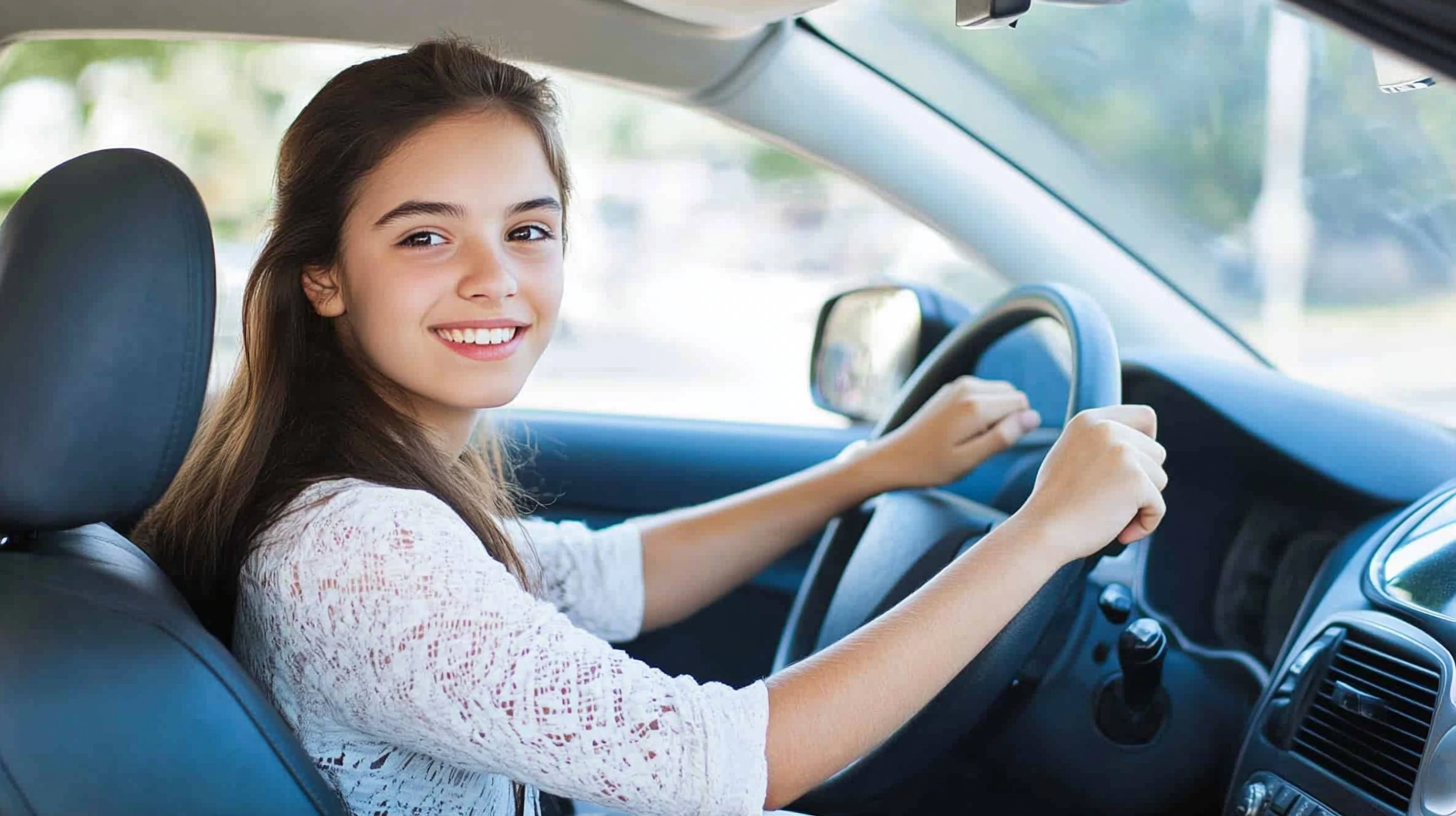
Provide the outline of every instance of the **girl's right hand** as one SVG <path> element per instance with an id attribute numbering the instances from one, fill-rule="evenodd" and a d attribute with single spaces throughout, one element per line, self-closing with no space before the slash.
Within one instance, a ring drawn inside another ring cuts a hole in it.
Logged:
<path id="1" fill-rule="evenodd" d="M 778 673 L 769 680 L 770 717 L 766 749 L 769 775 L 766 809 L 780 809 L 884 741 L 956 677 L 1013 618 L 1062 565 L 1093 554 L 1115 538 L 1128 543 L 1153 531 L 1163 515 L 1164 449 L 1155 441 L 1156 415 L 1145 406 L 1113 406 L 1084 412 L 1071 419 L 1041 466 L 1032 495 L 1012 518 L 995 528 L 907 598 L 836 643 Z"/>
<path id="2" fill-rule="evenodd" d="M 1167 451 L 1156 441 L 1156 414 L 1149 406 L 1120 405 L 1082 411 L 1070 421 L 1040 467 L 1033 492 L 1013 519 L 1039 529 L 1063 563 L 1090 556 L 1115 540 L 1127 544 L 1153 533 L 1166 511 L 1161 492 L 1168 482 L 1163 467 Z"/>

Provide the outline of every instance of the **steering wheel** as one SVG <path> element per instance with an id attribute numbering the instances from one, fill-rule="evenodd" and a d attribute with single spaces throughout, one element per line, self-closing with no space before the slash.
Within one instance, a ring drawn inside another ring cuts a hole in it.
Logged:
<path id="1" fill-rule="evenodd" d="M 1007 517 L 1001 512 L 939 490 L 908 490 L 886 493 L 833 520 L 820 541 L 794 603 L 775 656 L 774 672 L 837 642 L 905 598 Z M 1077 587 L 1098 555 L 1063 567 L 945 689 L 883 744 L 835 775 L 802 799 L 799 806 L 832 810 L 850 809 L 924 768 L 981 720 L 1026 664 L 1066 598 Z M 993 343 L 1032 320 L 1051 317 L 1062 325 L 1071 337 L 1072 361 L 1067 419 L 1084 410 L 1121 403 L 1120 359 L 1112 328 L 1099 306 L 1087 294 L 1060 284 L 1019 286 L 947 336 L 911 376 L 869 438 L 880 438 L 904 423 L 943 385 L 973 370 Z"/>

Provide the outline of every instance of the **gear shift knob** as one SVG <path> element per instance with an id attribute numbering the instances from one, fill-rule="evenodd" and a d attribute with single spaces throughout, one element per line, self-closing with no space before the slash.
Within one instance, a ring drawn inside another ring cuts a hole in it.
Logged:
<path id="1" fill-rule="evenodd" d="M 1124 703 L 1134 712 L 1144 711 L 1151 705 L 1162 681 L 1163 664 L 1167 648 L 1167 637 L 1161 625 L 1151 618 L 1139 618 L 1127 626 L 1119 636 L 1117 644 L 1117 656 L 1122 675 L 1122 688 Z"/>

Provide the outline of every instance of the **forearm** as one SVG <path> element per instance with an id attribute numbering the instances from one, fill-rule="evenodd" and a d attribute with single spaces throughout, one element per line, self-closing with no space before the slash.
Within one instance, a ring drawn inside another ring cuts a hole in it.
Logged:
<path id="1" fill-rule="evenodd" d="M 998 528 L 896 607 L 836 644 L 769 679 L 770 715 L 767 748 L 769 776 L 767 810 L 783 807 L 888 738 L 965 667 L 1061 566 L 1039 539 L 1039 531 L 1014 520 Z"/>
<path id="2" fill-rule="evenodd" d="M 871 449 L 861 449 L 854 455 L 836 459 L 755 488 L 705 504 L 637 520 L 643 543 L 643 570 L 645 589 L 643 630 L 662 627 L 687 617 L 755 575 L 838 514 L 869 497 L 890 489 L 873 463 Z"/>

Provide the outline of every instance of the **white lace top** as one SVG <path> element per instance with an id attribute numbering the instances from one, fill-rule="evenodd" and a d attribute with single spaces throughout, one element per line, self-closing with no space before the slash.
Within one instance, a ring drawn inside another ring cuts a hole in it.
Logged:
<path id="1" fill-rule="evenodd" d="M 575 523 L 513 522 L 509 527 L 524 559 L 539 566 L 542 600 L 527 593 L 448 506 L 430 494 L 348 479 L 316 484 L 302 492 L 286 515 L 260 537 L 242 569 L 233 650 L 283 713 L 320 769 L 356 814 L 514 814 L 511 781 L 635 814 L 760 814 L 766 791 L 767 690 L 762 682 L 739 690 L 667 675 L 614 649 L 603 639 L 626 640 L 637 635 L 643 614 L 641 543 L 635 528 L 626 524 L 593 532 Z"/>

